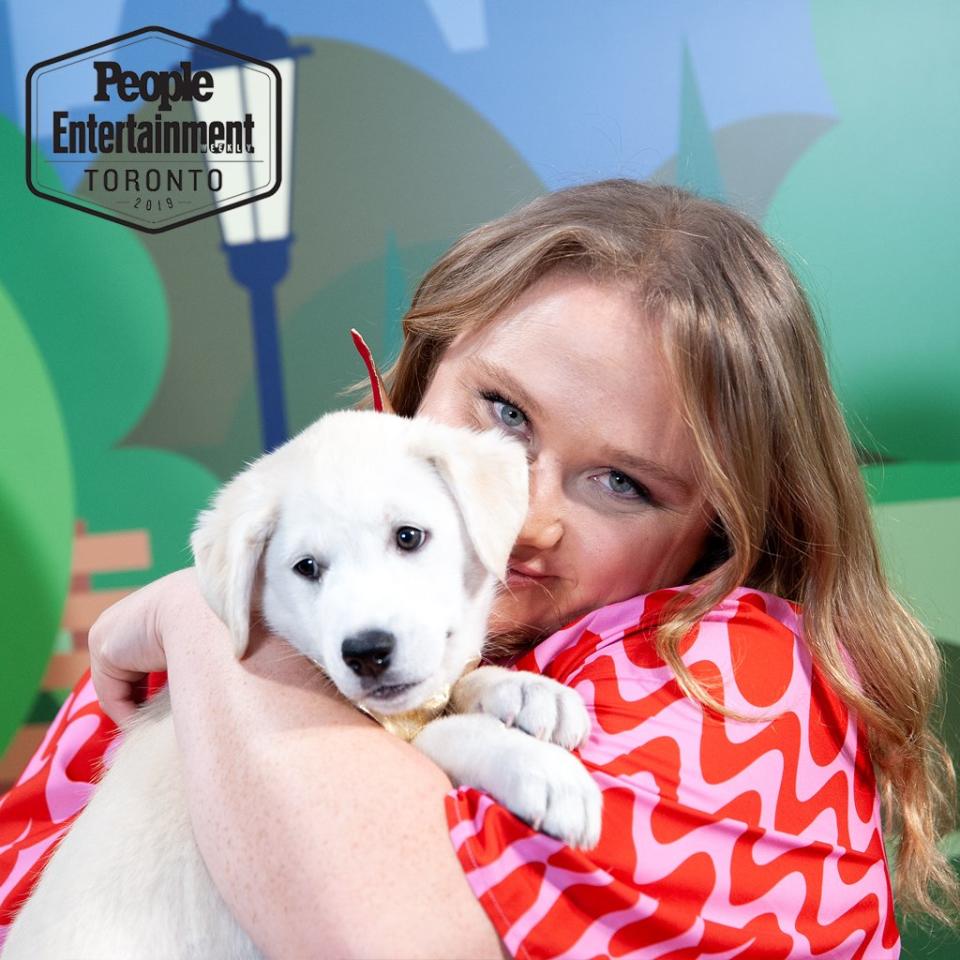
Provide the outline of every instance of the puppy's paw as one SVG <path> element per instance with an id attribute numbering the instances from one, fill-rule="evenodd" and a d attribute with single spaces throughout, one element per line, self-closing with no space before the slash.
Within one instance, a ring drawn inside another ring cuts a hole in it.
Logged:
<path id="1" fill-rule="evenodd" d="M 569 750 L 581 746 L 590 733 L 590 719 L 585 705 L 576 691 L 550 678 L 530 672 L 509 670 L 501 667 L 485 666 L 473 671 L 458 682 L 454 692 L 454 705 L 458 712 L 486 714 L 537 738 Z"/>
<path id="2" fill-rule="evenodd" d="M 538 830 L 574 847 L 590 849 L 600 841 L 602 796 L 600 788 L 577 757 L 560 746 L 533 738 L 519 729 L 506 727 L 496 718 L 479 713 L 444 716 L 427 724 L 414 740 L 414 745 L 432 759 L 458 784 L 466 784 L 485 791 L 517 816 Z"/>
<path id="3" fill-rule="evenodd" d="M 591 850 L 600 840 L 602 809 L 602 792 L 578 758 L 556 745 L 526 738 L 524 742 L 515 742 L 503 757 L 499 772 L 494 778 L 495 782 L 483 786 L 504 806 L 535 829 L 558 839 L 572 847 Z"/>

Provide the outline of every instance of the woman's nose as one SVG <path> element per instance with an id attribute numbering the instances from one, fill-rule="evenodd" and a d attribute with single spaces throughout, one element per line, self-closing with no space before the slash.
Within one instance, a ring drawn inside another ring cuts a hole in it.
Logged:
<path id="1" fill-rule="evenodd" d="M 541 550 L 549 549 L 557 543 L 563 534 L 562 505 L 563 497 L 559 478 L 551 478 L 545 470 L 535 463 L 531 466 L 529 478 L 529 501 L 528 510 L 524 524 L 515 544 L 532 547 Z"/>

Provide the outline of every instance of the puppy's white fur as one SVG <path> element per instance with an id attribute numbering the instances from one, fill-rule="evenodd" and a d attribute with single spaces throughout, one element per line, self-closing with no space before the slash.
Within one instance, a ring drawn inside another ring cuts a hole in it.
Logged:
<path id="1" fill-rule="evenodd" d="M 268 626 L 317 662 L 347 698 L 385 714 L 407 712 L 453 684 L 482 649 L 490 607 L 527 509 L 527 465 L 522 446 L 494 430 L 480 433 L 447 427 L 425 418 L 408 419 L 366 411 L 342 411 L 325 416 L 282 447 L 261 458 L 219 491 L 210 509 L 201 513 L 191 541 L 205 599 L 229 627 L 238 657 L 247 649 L 251 607 L 260 610 Z M 184 960 L 195 957 L 260 958 L 260 952 L 230 913 L 209 877 L 192 835 L 168 695 L 164 689 L 123 726 L 123 738 L 90 802 L 60 844 L 9 932 L 2 960 Z M 599 835 L 601 793 L 568 748 L 581 743 L 590 725 L 577 694 L 545 678 L 485 666 L 454 687 L 453 706 L 487 713 L 444 717 L 428 725 L 414 741 L 458 782 L 485 789 L 527 821 L 576 845 L 593 846 Z M 340 651 L 344 639 L 368 628 L 388 631 L 397 641 L 379 691 L 348 668 Z M 423 528 L 428 536 L 418 550 L 402 551 L 395 538 L 400 526 Z M 303 578 L 292 569 L 308 555 L 324 568 L 319 582 Z"/>

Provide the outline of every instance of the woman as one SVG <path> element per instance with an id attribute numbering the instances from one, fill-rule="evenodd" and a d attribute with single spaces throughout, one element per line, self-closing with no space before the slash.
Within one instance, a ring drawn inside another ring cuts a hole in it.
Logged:
<path id="1" fill-rule="evenodd" d="M 490 625 L 501 654 L 577 688 L 591 709 L 594 730 L 579 754 L 604 790 L 604 834 L 595 852 L 579 853 L 535 832 L 469 786 L 455 791 L 436 766 L 316 685 L 313 668 L 276 637 L 260 634 L 245 662 L 232 661 L 225 627 L 206 608 L 189 569 L 161 579 L 107 610 L 90 633 L 93 681 L 104 709 L 116 720 L 131 712 L 143 675 L 167 669 L 196 836 L 213 878 L 242 923 L 269 956 L 700 956 L 897 956 L 900 950 L 881 835 L 881 793 L 886 826 L 898 840 L 897 905 L 938 915 L 935 893 L 957 904 L 956 881 L 934 842 L 952 807 L 953 772 L 948 755 L 927 726 L 940 670 L 934 641 L 893 596 L 883 575 L 855 455 L 832 391 L 810 308 L 786 264 L 757 227 L 730 209 L 674 188 L 616 179 L 558 191 L 467 234 L 426 274 L 404 319 L 404 347 L 385 379 L 397 413 L 514 432 L 530 446 L 531 507 Z"/>

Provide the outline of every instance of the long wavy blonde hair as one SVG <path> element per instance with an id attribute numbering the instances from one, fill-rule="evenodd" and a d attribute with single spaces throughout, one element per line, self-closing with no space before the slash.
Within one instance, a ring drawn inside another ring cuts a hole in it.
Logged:
<path id="1" fill-rule="evenodd" d="M 383 378 L 396 413 L 413 417 L 446 346 L 462 331 L 480 328 L 551 269 L 578 270 L 598 282 L 624 284 L 635 293 L 640 314 L 658 321 L 666 356 L 681 397 L 681 413 L 692 432 L 701 460 L 698 481 L 717 513 L 705 551 L 685 581 L 696 586 L 696 597 L 677 595 L 658 632 L 657 648 L 687 694 L 721 715 L 734 716 L 685 666 L 678 651 L 680 641 L 700 618 L 738 585 L 769 592 L 802 605 L 806 641 L 815 661 L 840 698 L 857 713 L 866 731 L 881 793 L 885 829 L 896 850 L 895 896 L 898 909 L 950 921 L 960 906 L 959 882 L 936 841 L 956 817 L 956 779 L 949 753 L 929 725 L 941 682 L 941 658 L 933 637 L 893 593 L 884 572 L 855 451 L 831 385 L 814 316 L 801 287 L 784 258 L 756 224 L 732 208 L 674 187 L 616 178 L 548 193 L 461 237 L 424 276 L 403 319 L 403 347 Z M 368 390 L 358 407 L 372 406 L 366 380 L 347 388 Z M 856 672 L 851 676 L 841 642 Z"/>

